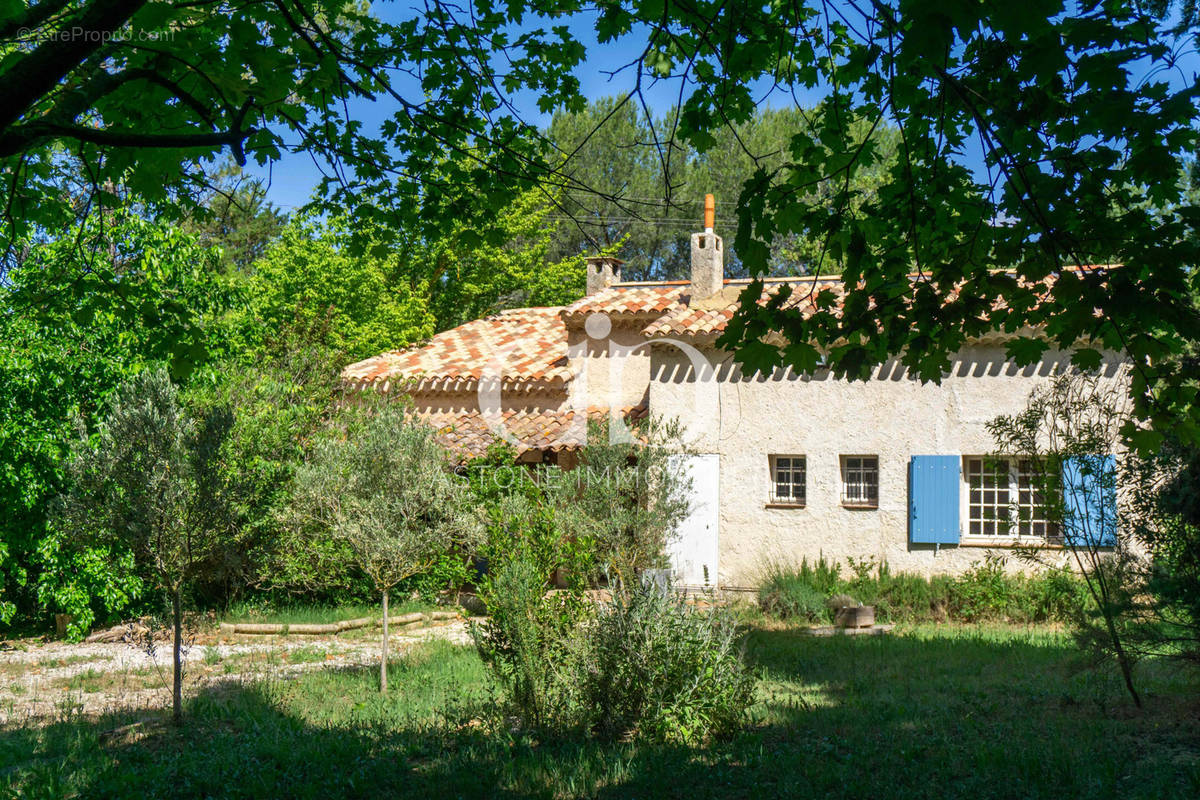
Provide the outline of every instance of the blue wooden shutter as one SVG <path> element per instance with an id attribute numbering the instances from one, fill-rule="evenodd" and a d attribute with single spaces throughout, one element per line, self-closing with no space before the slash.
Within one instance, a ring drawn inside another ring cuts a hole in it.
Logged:
<path id="1" fill-rule="evenodd" d="M 909 522 L 911 542 L 925 544 L 955 544 L 959 543 L 960 519 L 960 479 L 961 457 L 953 455 L 917 455 L 910 458 L 910 505 Z"/>
<path id="2" fill-rule="evenodd" d="M 1116 501 L 1115 458 L 1111 455 L 1067 457 L 1062 462 L 1063 508 L 1063 534 L 1065 543 L 1074 547 L 1112 547 L 1116 545 L 1117 506 Z"/>

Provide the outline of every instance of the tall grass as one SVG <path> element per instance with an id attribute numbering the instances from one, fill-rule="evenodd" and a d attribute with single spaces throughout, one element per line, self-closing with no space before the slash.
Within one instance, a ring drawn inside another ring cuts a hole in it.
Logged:
<path id="1" fill-rule="evenodd" d="M 884 561 L 850 559 L 844 573 L 840 564 L 822 556 L 812 563 L 805 559 L 796 567 L 775 562 L 767 567 L 759 592 L 760 606 L 768 613 L 779 617 L 814 622 L 832 622 L 834 612 L 828 601 L 834 595 L 846 595 L 863 604 L 875 606 L 878 622 L 959 621 L 963 622 L 996 621 L 1026 623 L 1065 619 L 1087 601 L 1084 583 L 1067 569 L 1049 570 L 1032 575 L 1006 573 L 998 559 L 983 560 L 960 576 L 924 576 L 908 573 L 893 573 Z"/>

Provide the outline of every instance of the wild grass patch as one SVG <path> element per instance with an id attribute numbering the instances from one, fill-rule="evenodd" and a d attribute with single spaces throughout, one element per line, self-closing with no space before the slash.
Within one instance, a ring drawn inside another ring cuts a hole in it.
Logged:
<path id="1" fill-rule="evenodd" d="M 1080 668 L 1068 635 L 1052 627 L 996 624 L 900 626 L 892 636 L 818 639 L 777 623 L 748 630 L 746 656 L 757 676 L 750 727 L 732 738 L 700 746 L 639 741 L 600 742 L 586 737 L 547 737 L 515 729 L 499 716 L 487 673 L 474 649 L 433 641 L 392 662 L 389 695 L 380 696 L 374 667 L 309 671 L 296 677 L 210 687 L 190 701 L 187 728 L 145 723 L 137 736 L 108 733 L 147 718 L 145 714 L 85 718 L 65 706 L 56 725 L 0 730 L 0 795 L 142 797 L 514 796 L 552 798 L 684 797 L 694 800 L 754 797 L 1193 798 L 1200 787 L 1200 720 L 1191 675 L 1143 663 L 1148 708 L 1139 712 L 1128 702 L 1115 675 Z"/>

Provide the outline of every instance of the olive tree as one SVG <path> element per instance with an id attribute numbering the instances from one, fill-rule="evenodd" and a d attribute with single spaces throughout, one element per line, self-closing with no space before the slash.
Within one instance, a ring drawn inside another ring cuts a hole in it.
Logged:
<path id="1" fill-rule="evenodd" d="M 191 416 L 180 406 L 177 391 L 164 368 L 141 373 L 119 387 L 95 433 L 89 437 L 82 425 L 68 462 L 68 492 L 61 497 L 59 522 L 70 536 L 95 544 L 120 544 L 132 551 L 138 563 L 170 597 L 173 627 L 173 717 L 176 725 L 182 722 L 182 605 L 185 586 L 214 565 L 216 554 L 230 527 L 229 492 L 221 460 L 233 419 L 228 409 L 215 408 L 199 419 Z"/>
<path id="2" fill-rule="evenodd" d="M 347 546 L 382 598 L 381 692 L 387 691 L 388 604 L 390 591 L 402 580 L 429 570 L 439 555 L 454 547 L 472 544 L 482 530 L 476 514 L 466 501 L 464 482 L 455 475 L 453 465 L 428 428 L 412 418 L 400 406 L 366 399 L 361 405 L 348 406 L 314 442 L 308 460 L 297 472 L 297 501 L 304 521 L 335 541 Z"/>
<path id="3" fill-rule="evenodd" d="M 577 469 L 562 474 L 552 487 L 561 519 L 577 535 L 591 538 L 599 564 L 621 588 L 641 570 L 666 566 L 668 544 L 690 509 L 689 496 L 692 482 L 675 457 L 682 452 L 680 425 L 674 421 L 654 420 L 635 426 L 628 436 L 612 435 L 609 428 L 592 422 L 589 427 L 587 446 L 580 451 Z"/>

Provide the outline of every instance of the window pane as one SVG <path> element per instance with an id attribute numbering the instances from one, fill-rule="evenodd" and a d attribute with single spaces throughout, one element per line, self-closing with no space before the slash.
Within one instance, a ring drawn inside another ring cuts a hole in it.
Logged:
<path id="1" fill-rule="evenodd" d="M 771 500 L 787 503 L 803 503 L 805 499 L 805 458 L 796 456 L 770 456 L 774 466 L 774 483 Z"/>

